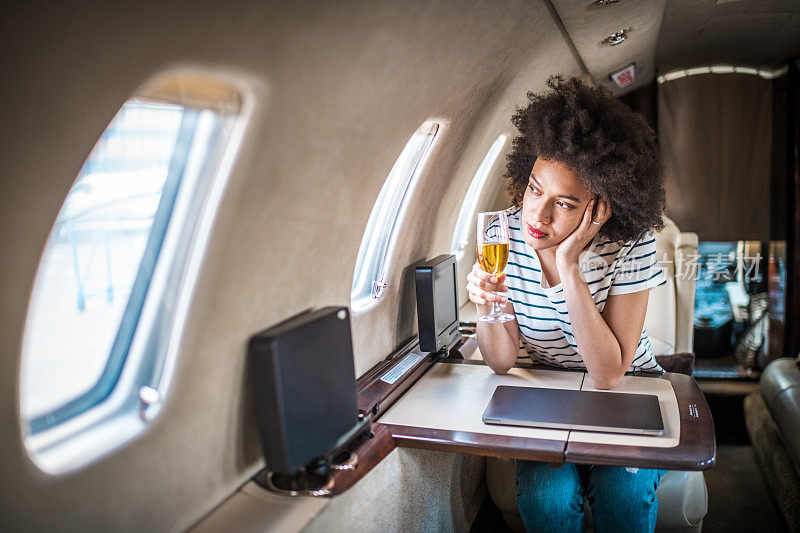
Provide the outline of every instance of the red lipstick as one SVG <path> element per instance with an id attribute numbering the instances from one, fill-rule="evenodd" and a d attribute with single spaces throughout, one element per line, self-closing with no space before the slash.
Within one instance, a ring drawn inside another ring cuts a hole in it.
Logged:
<path id="1" fill-rule="evenodd" d="M 529 224 L 528 223 L 527 228 L 528 232 L 530 236 L 537 239 L 541 239 L 547 236 L 547 233 L 545 233 L 533 227 Z"/>

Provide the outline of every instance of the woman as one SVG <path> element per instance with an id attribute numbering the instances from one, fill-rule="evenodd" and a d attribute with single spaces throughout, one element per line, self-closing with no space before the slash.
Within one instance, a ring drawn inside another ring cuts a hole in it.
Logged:
<path id="1" fill-rule="evenodd" d="M 484 272 L 477 263 L 468 276 L 468 293 L 479 314 L 487 314 L 494 300 L 517 318 L 509 323 L 478 323 L 478 343 L 486 363 L 497 373 L 504 374 L 515 364 L 521 342 L 534 363 L 586 370 L 595 388 L 611 389 L 628 370 L 662 371 L 653 355 L 644 325 L 649 289 L 666 282 L 656 259 L 653 231 L 661 229 L 665 197 L 662 166 L 653 129 L 603 88 L 589 86 L 574 78 L 551 77 L 545 95 L 528 94 L 529 103 L 511 118 L 521 135 L 515 138 L 506 173 L 514 206 L 508 211 L 511 243 L 508 267 L 499 279 Z M 546 463 L 517 461 L 517 503 L 528 531 L 582 531 L 583 497 L 588 498 L 597 531 L 654 531 L 657 505 L 655 491 L 663 470 L 565 464 L 557 469 Z"/>

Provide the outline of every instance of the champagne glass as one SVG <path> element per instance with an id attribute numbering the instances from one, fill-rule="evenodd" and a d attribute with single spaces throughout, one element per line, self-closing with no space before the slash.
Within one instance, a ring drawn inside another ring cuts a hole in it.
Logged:
<path id="1" fill-rule="evenodd" d="M 477 213 L 477 253 L 479 262 L 483 270 L 499 278 L 506 266 L 509 254 L 509 234 L 507 214 L 503 211 Z M 480 322 L 505 322 L 515 319 L 514 315 L 502 312 L 499 302 L 492 302 L 490 314 L 477 317 Z"/>

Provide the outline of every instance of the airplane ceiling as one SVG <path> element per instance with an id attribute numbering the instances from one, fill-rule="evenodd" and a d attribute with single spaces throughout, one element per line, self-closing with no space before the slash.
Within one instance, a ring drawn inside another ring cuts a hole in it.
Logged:
<path id="1" fill-rule="evenodd" d="M 730 64 L 760 68 L 773 68 L 782 66 L 787 58 L 800 54 L 800 0 L 667 0 L 662 25 L 655 52 L 656 68 L 662 73 L 681 68 L 719 64 Z"/>
<path id="2" fill-rule="evenodd" d="M 770 69 L 782 66 L 786 59 L 800 54 L 800 0 L 551 0 L 552 5 L 578 55 L 594 81 L 620 95 L 650 83 L 656 74 L 677 69 L 722 64 Z M 635 81 L 621 89 L 614 84 L 609 75 L 631 63 L 635 64 Z M 613 46 L 605 41 L 621 30 L 626 30 L 626 39 Z"/>
<path id="3" fill-rule="evenodd" d="M 608 88 L 615 94 L 622 94 L 648 84 L 655 77 L 654 61 L 655 47 L 664 10 L 665 0 L 624 0 L 615 2 L 611 0 L 550 0 L 571 41 L 589 73 L 595 82 Z M 624 85 L 624 90 L 614 84 L 608 74 L 635 63 L 635 79 Z M 609 43 L 613 37 L 620 40 L 614 44 Z M 617 34 L 624 31 L 624 36 Z"/>

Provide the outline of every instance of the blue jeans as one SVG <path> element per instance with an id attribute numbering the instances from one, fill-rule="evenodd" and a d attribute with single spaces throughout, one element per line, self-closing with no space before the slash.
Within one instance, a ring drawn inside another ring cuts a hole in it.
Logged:
<path id="1" fill-rule="evenodd" d="M 665 471 L 640 468 L 578 465 L 567 463 L 555 468 L 549 463 L 517 460 L 517 504 L 527 532 L 540 532 L 578 533 L 583 531 L 583 498 L 586 497 L 591 508 L 595 532 L 653 532 L 656 524 L 657 507 L 656 488 Z"/>

